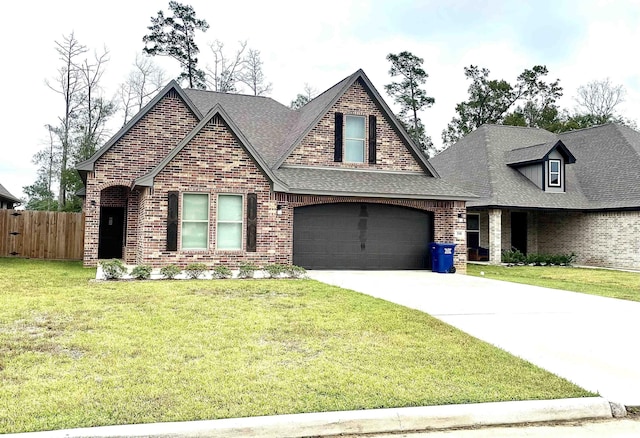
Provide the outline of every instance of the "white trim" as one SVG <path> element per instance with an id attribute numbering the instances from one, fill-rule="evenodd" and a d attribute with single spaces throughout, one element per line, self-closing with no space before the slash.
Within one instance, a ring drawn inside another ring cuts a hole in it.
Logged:
<path id="1" fill-rule="evenodd" d="M 216 197 L 216 211 L 215 234 L 215 243 L 216 251 L 242 251 L 244 247 L 244 241 L 245 219 L 245 198 L 244 194 L 240 193 L 218 193 Z M 241 217 L 240 221 L 223 221 L 221 222 L 218 218 L 219 214 L 220 196 L 237 196 L 241 198 Z M 221 223 L 232 223 L 236 224 L 241 223 L 240 243 L 238 248 L 219 248 L 219 237 L 218 239 L 219 225 Z"/>
<path id="2" fill-rule="evenodd" d="M 210 238 L 210 216 L 211 204 L 210 199 L 211 197 L 209 193 L 203 192 L 182 192 L 181 195 L 181 202 L 179 212 L 180 212 L 179 221 L 180 225 L 179 229 L 180 235 L 180 250 L 191 251 L 205 251 L 209 250 Z M 205 247 L 199 248 L 184 248 L 183 243 L 183 222 L 192 223 L 202 223 L 206 221 L 202 220 L 184 220 L 184 195 L 203 195 L 207 196 L 207 220 L 206 218 L 207 228 L 206 237 L 207 239 Z"/>
<path id="3" fill-rule="evenodd" d="M 549 187 L 562 187 L 562 160 L 558 159 L 549 159 L 548 162 L 548 183 Z M 558 171 L 554 172 L 551 170 L 551 166 L 553 162 L 558 163 Z M 558 182 L 556 183 L 552 183 L 552 174 L 556 174 L 557 172 L 558 178 Z"/>

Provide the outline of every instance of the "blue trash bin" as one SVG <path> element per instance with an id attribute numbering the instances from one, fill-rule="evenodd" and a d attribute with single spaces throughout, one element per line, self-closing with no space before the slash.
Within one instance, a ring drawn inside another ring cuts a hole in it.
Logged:
<path id="1" fill-rule="evenodd" d="M 432 271 L 440 273 L 451 273 L 455 272 L 454 262 L 455 244 L 436 243 L 430 243 L 430 248 Z"/>

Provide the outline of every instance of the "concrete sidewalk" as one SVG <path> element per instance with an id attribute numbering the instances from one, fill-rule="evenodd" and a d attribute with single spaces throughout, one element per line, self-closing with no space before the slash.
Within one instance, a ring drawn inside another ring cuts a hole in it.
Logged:
<path id="1" fill-rule="evenodd" d="M 202 421 L 113 426 L 3 435 L 3 438 L 65 438 L 112 437 L 153 437 L 158 438 L 181 437 L 234 438 L 246 437 L 259 438 L 298 438 L 316 436 L 332 436 L 350 434 L 393 433 L 510 424 L 591 419 L 612 419 L 612 410 L 607 400 L 597 397 L 570 399 L 490 403 L 351 411 L 315 413 Z"/>
<path id="2" fill-rule="evenodd" d="M 462 275 L 439 274 L 426 271 L 311 271 L 307 274 L 313 279 L 350 289 L 425 312 L 474 336 L 510 352 L 600 395 L 608 400 L 628 406 L 640 406 L 640 350 L 637 346 L 637 335 L 640 318 L 640 303 Z"/>

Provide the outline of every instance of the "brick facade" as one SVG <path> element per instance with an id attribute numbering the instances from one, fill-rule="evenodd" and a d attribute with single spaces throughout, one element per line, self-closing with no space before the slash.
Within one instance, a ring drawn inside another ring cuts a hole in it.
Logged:
<path id="1" fill-rule="evenodd" d="M 460 273 L 466 272 L 466 247 L 464 215 L 465 203 L 461 201 L 445 201 L 297 195 L 273 192 L 269 180 L 219 116 L 215 117 L 195 135 L 154 178 L 153 187 L 132 189 L 134 180 L 152 170 L 197 124 L 198 120 L 175 92 L 170 92 L 95 162 L 94 171 L 87 175 L 85 208 L 86 220 L 84 261 L 86 265 L 96 265 L 98 256 L 100 206 L 126 207 L 126 225 L 123 258 L 127 264 L 147 264 L 157 268 L 173 262 L 182 267 L 193 262 L 202 262 L 211 265 L 221 263 L 233 268 L 247 261 L 262 266 L 272 263 L 291 264 L 293 259 L 293 212 L 296 207 L 317 204 L 343 202 L 383 203 L 433 212 L 435 242 L 456 242 L 455 266 Z M 356 82 L 307 136 L 285 163 L 311 165 L 423 172 L 421 166 L 409 151 L 360 82 Z M 182 250 L 180 229 L 178 225 L 178 251 L 167 251 L 168 192 L 179 192 L 178 217 L 182 219 L 183 193 L 204 193 L 209 195 L 208 248 L 203 250 Z M 333 163 L 334 115 L 335 110 L 346 114 L 377 115 L 377 164 Z M 246 218 L 246 197 L 247 193 L 256 193 L 258 201 L 256 252 L 246 252 L 246 219 L 243 226 L 242 249 L 234 251 L 216 249 L 217 195 L 222 194 L 242 194 Z"/>
<path id="2" fill-rule="evenodd" d="M 370 169 L 411 171 L 422 172 L 421 167 L 360 82 L 357 82 L 345 92 L 312 130 L 305 137 L 285 161 L 284 164 L 293 165 L 322 166 L 349 168 L 363 168 Z M 377 159 L 377 164 L 369 164 L 367 160 L 369 152 L 368 141 L 365 141 L 365 163 L 356 163 L 334 162 L 335 112 L 340 112 L 346 115 L 354 115 L 365 116 L 365 139 L 369 139 L 369 125 L 367 116 L 376 115 Z"/>
<path id="3" fill-rule="evenodd" d="M 329 196 L 297 195 L 282 193 L 276 193 L 276 200 L 284 207 L 282 218 L 287 220 L 287 226 L 291 228 L 289 244 L 292 249 L 293 210 L 297 207 L 322 204 L 337 203 L 371 203 L 400 206 L 431 212 L 434 217 L 434 240 L 439 243 L 456 243 L 454 261 L 457 272 L 466 273 L 466 238 L 465 234 L 466 224 L 458 218 L 466 211 L 465 203 L 461 201 L 445 201 L 373 198 Z"/>
<path id="4" fill-rule="evenodd" d="M 125 134 L 95 163 L 94 172 L 89 174 L 87 180 L 84 210 L 85 214 L 85 243 L 84 264 L 89 265 L 96 265 L 98 257 L 100 206 L 127 206 L 126 225 L 126 245 L 123 252 L 125 262 L 133 264 L 137 250 L 137 227 L 139 194 L 129 190 L 134 180 L 148 172 L 162 160 L 172 148 L 196 126 L 198 120 L 175 92 L 170 92 Z"/>
<path id="5" fill-rule="evenodd" d="M 141 221 L 138 236 L 139 245 L 136 263 L 158 267 L 171 263 L 181 266 L 194 262 L 213 264 L 222 263 L 234 268 L 246 261 L 262 266 L 273 263 L 291 263 L 291 228 L 285 216 L 276 215 L 276 202 L 271 193 L 269 181 L 225 125 L 217 117 L 196 135 L 154 179 L 153 193 L 147 189 L 143 196 Z M 201 193 L 209 195 L 209 241 L 207 250 L 180 250 L 181 232 L 178 226 L 178 251 L 166 251 L 166 232 L 168 197 L 170 191 L 180 192 L 178 217 L 182 217 L 182 193 Z M 246 252 L 246 221 L 243 227 L 242 250 L 233 251 L 216 249 L 217 194 L 234 194 L 243 195 L 243 217 L 246 217 L 246 197 L 247 193 L 256 193 L 258 198 L 257 252 Z"/>

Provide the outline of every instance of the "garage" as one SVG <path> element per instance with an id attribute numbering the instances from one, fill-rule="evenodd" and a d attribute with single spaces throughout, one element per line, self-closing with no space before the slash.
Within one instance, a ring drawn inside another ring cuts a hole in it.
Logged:
<path id="1" fill-rule="evenodd" d="M 367 269 L 371 270 L 422 269 L 429 266 L 428 253 L 428 243 L 433 241 L 433 213 L 397 206 L 367 203 L 340 203 L 298 207 L 294 209 L 293 244 L 293 264 L 309 269 Z"/>

